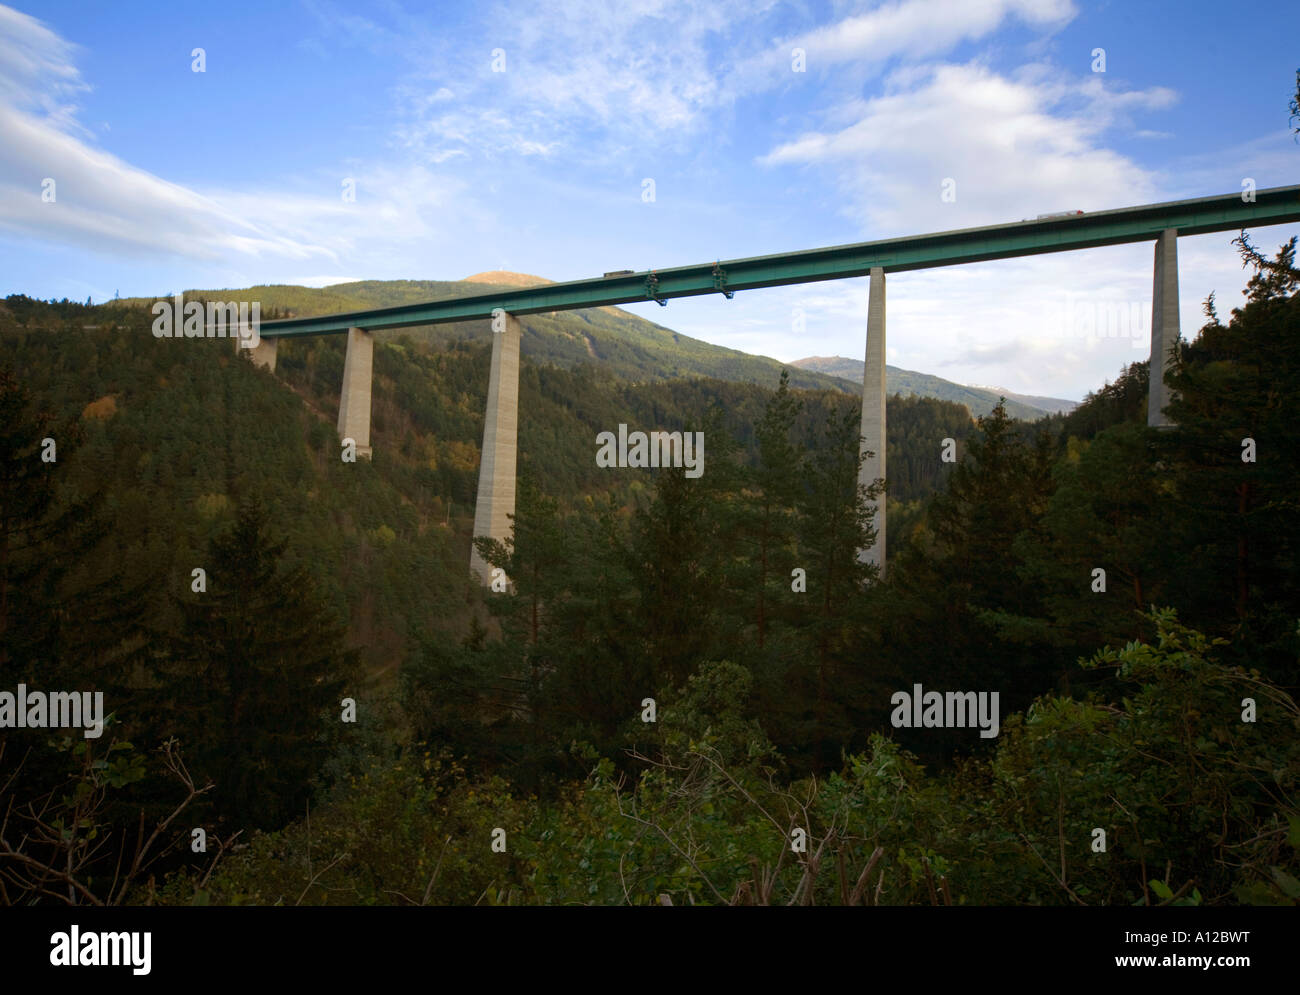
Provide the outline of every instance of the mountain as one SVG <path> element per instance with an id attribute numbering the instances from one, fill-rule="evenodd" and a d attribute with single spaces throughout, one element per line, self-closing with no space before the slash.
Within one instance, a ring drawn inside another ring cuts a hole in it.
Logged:
<path id="1" fill-rule="evenodd" d="M 522 316 L 521 353 L 536 363 L 571 369 L 589 363 L 608 374 L 637 383 L 703 377 L 775 388 L 783 368 L 789 370 L 791 387 L 856 393 L 863 376 L 864 362 L 843 357 L 812 357 L 788 363 L 706 343 L 614 306 Z M 402 280 L 349 282 L 318 288 L 284 285 L 262 285 L 241 289 L 185 290 L 186 299 L 260 301 L 263 318 L 335 313 L 431 301 L 551 283 L 545 277 L 493 269 L 455 281 Z M 987 414 L 1004 395 L 1010 416 L 1033 422 L 1049 412 L 1072 410 L 1075 402 L 957 384 L 939 377 L 887 366 L 887 391 L 951 401 L 965 405 L 973 415 Z M 457 322 L 376 333 L 379 341 L 405 342 L 445 349 L 453 342 L 484 339 L 482 322 Z M 131 298 L 105 305 L 149 305 L 153 298 Z"/>
<path id="2" fill-rule="evenodd" d="M 953 401 L 965 405 L 974 416 L 987 415 L 997 404 L 999 397 L 1006 397 L 1006 412 L 1013 417 L 1030 421 L 1036 420 L 1049 413 L 1068 412 L 1076 408 L 1079 402 L 1014 393 L 1003 388 L 963 385 L 932 375 L 910 371 L 886 365 L 886 389 L 889 394 L 915 395 Z M 800 369 L 828 374 L 861 385 L 865 371 L 865 362 L 834 355 L 830 357 L 810 357 L 793 361 L 789 364 Z"/>
<path id="3" fill-rule="evenodd" d="M 471 283 L 484 283 L 497 286 L 527 287 L 551 284 L 555 282 L 544 278 L 533 275 L 500 270 L 482 272 L 465 278 L 462 282 Z"/>
<path id="4" fill-rule="evenodd" d="M 1048 413 L 1056 413 L 1067 414 L 1079 406 L 1080 402 L 1045 396 L 1020 394 L 1003 387 L 992 385 L 972 385 L 965 385 L 971 388 L 990 392 L 998 396 L 1034 407 Z"/>

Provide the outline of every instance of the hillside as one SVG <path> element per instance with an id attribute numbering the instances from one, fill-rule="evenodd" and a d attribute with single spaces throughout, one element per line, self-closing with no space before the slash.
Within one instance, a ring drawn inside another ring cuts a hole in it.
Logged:
<path id="1" fill-rule="evenodd" d="M 528 287 L 554 283 L 553 281 L 534 275 L 501 270 L 483 272 L 466 277 L 463 282 L 468 283 L 482 283 L 498 286 Z"/>
<path id="2" fill-rule="evenodd" d="M 1007 398 L 1006 411 L 1013 417 L 1031 421 L 1053 413 L 1067 413 L 1077 407 L 1077 402 L 1061 399 L 1018 394 L 1001 388 L 958 384 L 933 375 L 910 371 L 886 365 L 887 391 L 891 394 L 914 395 L 952 401 L 963 404 L 976 416 L 986 415 L 993 410 L 1001 396 Z M 865 370 L 864 361 L 835 356 L 831 357 L 810 357 L 793 361 L 790 365 L 803 370 L 823 373 L 861 385 Z"/>
<path id="3" fill-rule="evenodd" d="M 570 368 L 591 363 L 612 374 L 636 382 L 703 376 L 775 388 L 786 363 L 706 343 L 617 308 L 608 307 L 523 316 L 522 355 L 538 363 Z M 186 299 L 260 301 L 263 320 L 279 317 L 335 313 L 431 301 L 484 293 L 492 289 L 511 290 L 541 282 L 543 278 L 492 270 L 461 281 L 361 281 L 320 288 L 280 285 L 261 285 L 243 289 L 185 290 Z M 482 323 L 464 322 L 376 333 L 380 341 L 409 341 L 444 348 L 451 342 L 472 339 L 487 341 Z M 849 390 L 840 379 L 811 370 L 791 370 L 791 386 L 809 389 Z M 107 311 L 121 305 L 149 305 L 153 299 L 132 298 L 99 306 Z"/>
<path id="4" fill-rule="evenodd" d="M 858 393 L 844 382 L 861 385 L 864 362 L 843 357 L 809 357 L 788 364 L 703 342 L 613 306 L 524 316 L 521 355 L 539 364 L 571 368 L 590 363 L 615 376 L 636 382 L 703 377 L 775 388 L 783 368 L 789 369 L 791 387 Z M 456 281 L 360 281 L 317 288 L 282 285 L 261 285 L 243 289 L 185 290 L 186 298 L 260 300 L 264 318 L 335 313 L 432 301 L 482 293 L 490 289 L 510 290 L 552 282 L 540 276 L 503 271 L 487 271 Z M 1072 410 L 1075 402 L 957 384 L 933 375 L 888 366 L 886 383 L 889 393 L 951 401 L 964 405 L 974 417 L 990 413 L 1004 395 L 1009 416 L 1033 422 L 1047 414 Z M 406 342 L 446 349 L 451 342 L 483 339 L 480 323 L 462 322 L 376 333 L 381 341 Z M 132 298 L 101 307 L 148 305 L 150 299 Z"/>
<path id="5" fill-rule="evenodd" d="M 104 488 L 109 507 L 110 561 L 124 579 L 166 578 L 167 590 L 180 590 L 211 535 L 231 522 L 237 498 L 254 496 L 265 506 L 275 530 L 289 539 L 292 561 L 308 566 L 371 673 L 391 676 L 422 639 L 435 632 L 462 634 L 477 595 L 467 571 L 491 343 L 482 337 L 435 347 L 406 339 L 376 345 L 372 422 L 373 464 L 340 465 L 335 427 L 345 350 L 338 336 L 284 342 L 274 376 L 235 359 L 224 340 L 156 340 L 145 306 L 104 309 L 11 298 L 0 304 L 0 356 L 59 419 L 86 431 L 86 448 L 68 463 L 80 489 Z M 567 368 L 523 358 L 520 376 L 519 474 L 569 507 L 607 496 L 629 511 L 647 487 L 637 470 L 602 471 L 592 457 L 595 434 L 621 423 L 677 429 L 719 411 L 722 428 L 751 453 L 769 390 L 762 385 L 702 377 L 629 381 L 597 363 Z M 921 517 L 923 502 L 941 486 L 949 468 L 932 459 L 943 437 L 964 440 L 974 428 L 963 408 L 934 401 L 890 399 L 888 453 L 895 538 Z M 858 400 L 840 384 L 837 389 L 800 392 L 807 408 L 794 425 L 797 441 L 811 446 L 828 411 L 855 409 Z M 163 627 L 173 624 L 165 599 L 155 621 Z"/>

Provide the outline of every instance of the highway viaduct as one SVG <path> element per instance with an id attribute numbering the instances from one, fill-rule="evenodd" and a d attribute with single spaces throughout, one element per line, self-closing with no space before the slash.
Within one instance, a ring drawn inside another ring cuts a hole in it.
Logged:
<path id="1" fill-rule="evenodd" d="M 481 319 L 492 324 L 493 346 L 473 535 L 505 540 L 515 506 L 520 315 L 598 307 L 720 293 L 730 299 L 736 291 L 863 276 L 870 277 L 862 407 L 863 485 L 886 477 L 885 282 L 886 273 L 1146 241 L 1154 242 L 1148 425 L 1169 426 L 1164 410 L 1169 398 L 1163 375 L 1179 337 L 1177 236 L 1300 222 L 1300 185 L 1254 191 L 717 262 L 632 273 L 364 311 L 263 322 L 258 343 L 250 352 L 253 361 L 274 371 L 277 343 L 280 338 L 336 334 L 348 336 L 338 424 L 339 438 L 353 438 L 359 454 L 369 456 L 373 338 L 375 331 Z M 885 510 L 883 499 L 873 513 L 878 542 L 860 555 L 884 572 Z M 489 568 L 474 549 L 469 566 L 484 584 L 489 583 Z"/>

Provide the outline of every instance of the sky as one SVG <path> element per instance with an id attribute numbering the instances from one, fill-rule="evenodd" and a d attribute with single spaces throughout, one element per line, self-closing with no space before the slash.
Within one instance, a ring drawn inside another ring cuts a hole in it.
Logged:
<path id="1" fill-rule="evenodd" d="M 1300 148 L 1287 117 L 1300 59 L 1291 0 L 1231 10 L 1219 2 L 1074 2 L 1070 0 L 890 0 L 884 3 L 694 0 L 433 3 L 375 2 L 72 3 L 46 0 L 0 7 L 0 293 L 92 301 L 279 282 L 319 286 L 356 279 L 454 279 L 501 268 L 561 281 L 1013 221 L 1061 210 L 1100 210 L 1300 183 Z M 1149 353 L 1152 246 L 1145 243 L 889 275 L 886 361 L 953 380 L 1077 400 Z M 779 359 L 864 354 L 868 281 L 862 278 L 626 307 L 697 339 Z M 1194 338 L 1210 291 L 1224 314 L 1239 302 L 1247 278 L 1227 232 L 1179 239 L 1181 333 Z M 1254 241 L 1270 256 L 1300 225 L 1255 230 Z"/>

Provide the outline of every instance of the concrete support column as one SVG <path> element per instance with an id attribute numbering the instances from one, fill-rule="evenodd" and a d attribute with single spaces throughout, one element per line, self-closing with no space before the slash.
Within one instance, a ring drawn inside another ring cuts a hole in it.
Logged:
<path id="1" fill-rule="evenodd" d="M 347 343 L 338 422 L 339 439 L 350 438 L 354 440 L 358 456 L 371 458 L 370 433 L 371 401 L 373 363 L 373 336 L 361 328 L 351 327 L 347 333 Z"/>
<path id="2" fill-rule="evenodd" d="M 1154 274 L 1149 375 L 1148 426 L 1160 428 L 1173 427 L 1174 423 L 1162 410 L 1172 399 L 1171 393 L 1162 376 L 1172 365 L 1172 352 L 1179 340 L 1180 332 L 1177 256 L 1177 229 L 1167 229 L 1156 239 L 1154 253 Z"/>
<path id="3" fill-rule="evenodd" d="M 510 536 L 512 527 L 510 516 L 515 512 L 519 363 L 521 327 L 517 317 L 501 313 L 490 322 L 493 328 L 493 346 L 473 535 L 504 541 Z M 471 549 L 470 568 L 485 586 L 491 583 L 491 568 L 475 549 Z"/>
<path id="4" fill-rule="evenodd" d="M 862 464 L 859 473 L 859 484 L 867 486 L 886 476 L 886 402 L 885 275 L 882 268 L 876 267 L 870 271 L 870 282 L 864 378 L 862 399 L 861 442 L 862 450 L 870 453 Z M 859 560 L 876 565 L 882 580 L 885 574 L 886 515 L 884 494 L 880 496 L 872 521 L 876 534 L 876 542 L 871 548 L 859 551 Z"/>
<path id="5" fill-rule="evenodd" d="M 271 372 L 275 372 L 278 338 L 265 338 L 259 336 L 259 343 L 250 350 L 246 350 L 255 364 L 267 369 Z"/>

